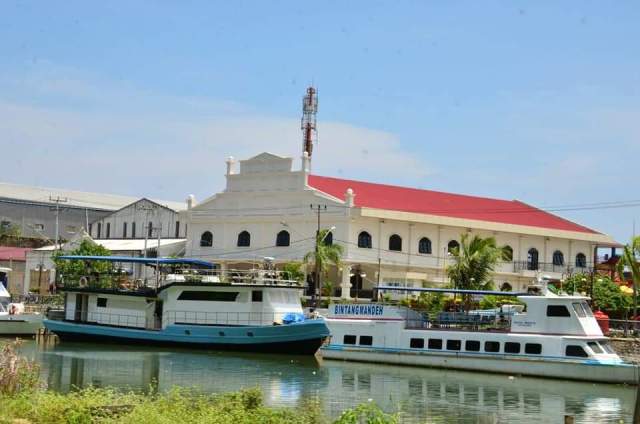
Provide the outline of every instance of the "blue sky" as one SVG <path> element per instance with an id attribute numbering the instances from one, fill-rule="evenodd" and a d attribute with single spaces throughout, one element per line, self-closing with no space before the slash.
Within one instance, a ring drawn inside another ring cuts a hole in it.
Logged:
<path id="1" fill-rule="evenodd" d="M 405 2 L 292 2 L 108 1 L 0 1 L 0 146 L 18 159 L 3 163 L 2 180 L 6 181 L 181 200 L 192 192 L 201 199 L 223 188 L 225 156 L 245 158 L 265 150 L 298 158 L 300 151 L 300 98 L 310 81 L 319 89 L 319 143 L 314 154 L 314 173 L 525 201 L 542 207 L 596 202 L 640 199 L 636 174 L 640 145 L 640 8 L 638 1 L 599 2 L 579 1 L 493 2 L 489 1 Z M 563 216 L 608 233 L 623 242 L 630 238 L 634 218 L 640 218 L 640 207 L 608 210 L 563 212 Z"/>

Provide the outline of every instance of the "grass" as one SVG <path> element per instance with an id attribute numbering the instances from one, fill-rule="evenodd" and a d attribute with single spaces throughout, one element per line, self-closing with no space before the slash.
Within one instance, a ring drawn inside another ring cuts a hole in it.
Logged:
<path id="1" fill-rule="evenodd" d="M 183 424 L 192 423 L 235 424 L 274 423 L 311 424 L 330 423 L 329 419 L 324 415 L 318 402 L 310 401 L 297 408 L 277 408 L 264 406 L 261 389 L 255 388 L 218 395 L 206 395 L 185 389 L 175 388 L 166 393 L 150 395 L 131 392 L 125 393 L 109 388 L 88 388 L 64 394 L 45 389 L 38 379 L 38 365 L 16 354 L 17 342 L 3 346 L 0 362 L 0 423 L 23 424 L 35 423 L 60 424 L 118 423 L 127 424 L 141 423 L 150 424 Z M 345 411 L 335 422 L 339 424 L 384 424 L 397 422 L 397 417 L 382 412 L 374 403 L 367 403 Z"/>

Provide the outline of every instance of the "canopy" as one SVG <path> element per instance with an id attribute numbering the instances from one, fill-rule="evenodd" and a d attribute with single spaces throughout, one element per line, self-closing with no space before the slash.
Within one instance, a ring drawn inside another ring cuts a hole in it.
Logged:
<path id="1" fill-rule="evenodd" d="M 161 265 L 191 265 L 203 268 L 213 269 L 216 266 L 212 263 L 204 260 L 185 258 L 146 258 L 122 256 L 94 256 L 72 255 L 64 255 L 59 257 L 60 259 L 73 260 L 100 261 L 126 263 L 138 263 L 150 266 Z"/>
<path id="2" fill-rule="evenodd" d="M 426 288 L 408 287 L 386 286 L 376 286 L 377 290 L 382 291 L 390 290 L 391 291 L 420 292 L 450 293 L 462 294 L 479 295 L 509 296 L 522 296 L 529 295 L 529 293 L 523 292 L 514 292 L 494 291 L 472 290 L 441 288 Z"/>

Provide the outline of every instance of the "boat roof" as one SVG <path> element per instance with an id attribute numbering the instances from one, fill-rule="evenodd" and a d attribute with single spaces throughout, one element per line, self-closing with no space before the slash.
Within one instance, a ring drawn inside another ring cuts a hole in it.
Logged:
<path id="1" fill-rule="evenodd" d="M 530 294 L 526 292 L 512 292 L 496 291 L 474 290 L 443 288 L 429 288 L 386 286 L 376 286 L 377 290 L 384 291 L 389 290 L 411 292 L 424 292 L 449 293 L 479 295 L 511 296 L 515 297 L 520 296 L 526 296 Z"/>
<path id="2" fill-rule="evenodd" d="M 215 264 L 204 260 L 188 258 L 147 258 L 123 256 L 113 256 L 69 255 L 64 255 L 59 257 L 60 259 L 73 260 L 99 261 L 128 263 L 138 263 L 153 266 L 157 264 L 162 265 L 193 265 L 198 267 L 211 269 L 215 268 Z"/>

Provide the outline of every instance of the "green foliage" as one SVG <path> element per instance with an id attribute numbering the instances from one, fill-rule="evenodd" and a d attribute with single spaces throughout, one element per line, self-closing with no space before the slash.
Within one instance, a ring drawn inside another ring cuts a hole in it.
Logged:
<path id="1" fill-rule="evenodd" d="M 19 226 L 9 222 L 10 223 L 4 223 L 4 222 L 0 224 L 0 238 L 5 238 L 3 237 L 12 238 L 19 238 L 21 235 L 21 229 Z"/>
<path id="2" fill-rule="evenodd" d="M 592 278 L 590 274 L 581 273 L 572 276 L 568 278 L 563 282 L 562 289 L 565 292 L 570 294 L 577 293 L 590 293 L 591 287 L 591 282 Z"/>
<path id="3" fill-rule="evenodd" d="M 340 417 L 335 423 L 338 424 L 393 424 L 398 422 L 397 416 L 384 413 L 375 403 L 364 403 L 354 408 L 345 410 Z"/>
<path id="4" fill-rule="evenodd" d="M 619 286 L 612 281 L 607 277 L 600 277 L 600 275 L 594 284 L 593 299 L 592 299 L 594 308 L 604 311 L 612 318 L 620 318 L 624 317 L 625 313 L 632 305 L 632 297 L 626 295 L 620 290 Z"/>
<path id="5" fill-rule="evenodd" d="M 630 271 L 634 289 L 633 307 L 634 307 L 633 315 L 637 317 L 637 291 L 640 284 L 640 264 L 637 258 L 640 257 L 640 236 L 631 239 L 631 242 L 624 247 L 622 254 L 617 264 L 617 271 L 621 278 L 621 280 L 624 274 L 625 267 Z"/>
<path id="6" fill-rule="evenodd" d="M 22 344 L 19 340 L 3 345 L 0 354 L 0 395 L 9 395 L 25 391 L 31 391 L 37 388 L 39 383 L 39 368 L 38 364 L 18 355 L 16 350 Z"/>
<path id="7" fill-rule="evenodd" d="M 298 262 L 289 262 L 284 265 L 282 269 L 285 274 L 284 277 L 289 280 L 294 280 L 300 283 L 304 282 L 304 273 L 302 270 L 302 263 Z"/>
<path id="8" fill-rule="evenodd" d="M 501 296 L 487 295 L 482 297 L 479 304 L 480 309 L 494 309 L 499 307 L 505 304 L 519 305 L 523 305 L 524 303 L 520 301 L 514 296 Z"/>
<path id="9" fill-rule="evenodd" d="M 83 240 L 79 247 L 69 252 L 64 252 L 58 251 L 54 254 L 52 259 L 56 267 L 56 275 L 61 276 L 68 282 L 77 282 L 83 276 L 89 276 L 94 273 L 101 274 L 107 274 L 112 272 L 113 268 L 112 263 L 108 262 L 93 261 L 89 262 L 81 261 L 71 261 L 58 258 L 63 255 L 107 256 L 111 255 L 110 251 L 102 246 L 94 243 L 89 240 Z M 109 281 L 103 280 L 104 284 L 108 285 Z"/>
<path id="10" fill-rule="evenodd" d="M 316 244 L 313 251 L 307 253 L 303 259 L 304 263 L 315 266 L 317 262 L 320 273 L 326 277 L 328 273 L 329 267 L 332 264 L 336 266 L 340 266 L 343 252 L 342 246 L 338 244 L 332 244 L 328 245 L 324 241 L 330 230 L 321 230 L 316 237 Z"/>

